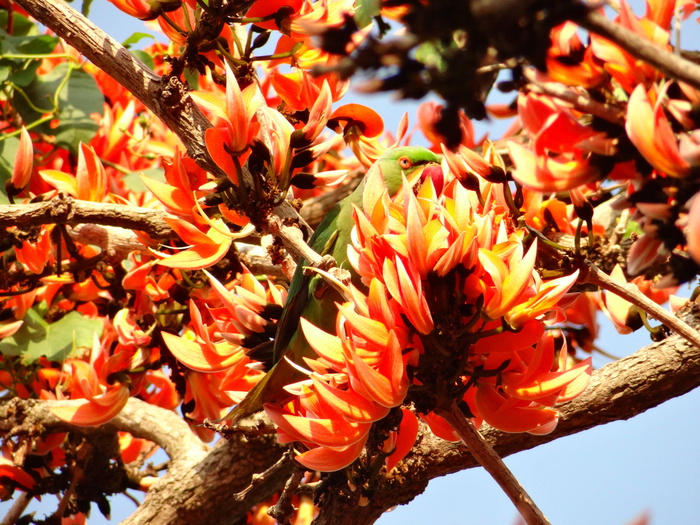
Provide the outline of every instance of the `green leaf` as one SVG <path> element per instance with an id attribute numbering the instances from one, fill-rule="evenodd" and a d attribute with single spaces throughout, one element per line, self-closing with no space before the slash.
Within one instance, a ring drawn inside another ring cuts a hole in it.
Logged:
<path id="1" fill-rule="evenodd" d="M 34 81 L 36 77 L 36 71 L 41 64 L 41 60 L 33 60 L 29 61 L 24 61 L 24 63 L 13 68 L 13 70 L 8 79 L 13 82 L 17 86 L 24 88 Z"/>
<path id="2" fill-rule="evenodd" d="M 36 35 L 40 33 L 37 25 L 26 17 L 14 12 L 13 13 L 13 35 L 17 36 Z M 8 27 L 8 10 L 0 10 L 0 27 Z"/>
<path id="3" fill-rule="evenodd" d="M 424 64 L 429 68 L 433 68 L 441 72 L 447 71 L 447 63 L 444 57 L 446 50 L 442 44 L 436 41 L 426 41 L 416 48 L 415 59 Z"/>
<path id="4" fill-rule="evenodd" d="M 34 106 L 51 114 L 55 94 L 69 74 L 68 80 L 62 88 L 58 98 L 58 126 L 52 127 L 48 121 L 36 127 L 35 131 L 55 136 L 57 144 L 76 153 L 80 142 L 89 142 L 98 129 L 97 123 L 89 116 L 93 113 L 102 114 L 104 98 L 92 76 L 81 70 L 71 68 L 65 62 L 55 67 L 50 73 L 36 77 L 24 90 L 26 97 L 17 92 L 13 93 L 13 104 L 26 123 L 33 123 L 44 115 L 30 105 L 27 98 Z"/>
<path id="5" fill-rule="evenodd" d="M 623 236 L 624 239 L 628 239 L 634 234 L 641 235 L 644 233 L 642 228 L 640 224 L 633 220 L 628 220 L 627 223 L 625 232 Z"/>
<path id="6" fill-rule="evenodd" d="M 0 83 L 2 83 L 6 81 L 10 76 L 12 72 L 12 65 L 7 62 L 9 61 L 0 61 Z"/>
<path id="7" fill-rule="evenodd" d="M 364 28 L 371 23 L 374 17 L 380 14 L 381 4 L 381 0 L 358 0 L 355 4 L 354 20 L 360 28 Z"/>
<path id="8" fill-rule="evenodd" d="M 154 69 L 155 65 L 154 61 L 150 54 L 144 51 L 140 50 L 132 50 L 131 53 L 140 60 L 147 66 L 151 69 Z"/>
<path id="9" fill-rule="evenodd" d="M 58 38 L 50 35 L 41 35 L 39 36 L 22 37 L 22 41 L 17 43 L 16 47 L 18 51 L 24 54 L 39 55 L 47 55 L 52 53 L 58 44 Z"/>
<path id="10" fill-rule="evenodd" d="M 128 37 L 122 44 L 124 47 L 129 48 L 144 39 L 151 39 L 155 40 L 154 36 L 150 34 L 141 32 L 135 32 Z"/>
<path id="11" fill-rule="evenodd" d="M 77 350 L 92 347 L 94 334 L 101 336 L 104 324 L 99 320 L 86 318 L 76 311 L 72 311 L 56 322 L 49 324 L 33 309 L 29 309 L 24 319 L 24 323 L 14 335 L 3 339 L 0 343 L 0 354 L 22 356 L 22 364 L 30 364 L 36 361 L 41 357 L 60 362 L 71 356 Z"/>

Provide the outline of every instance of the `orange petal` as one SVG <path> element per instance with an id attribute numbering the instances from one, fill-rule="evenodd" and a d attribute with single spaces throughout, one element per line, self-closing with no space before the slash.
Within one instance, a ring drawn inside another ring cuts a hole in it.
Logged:
<path id="1" fill-rule="evenodd" d="M 42 178 L 49 184 L 61 192 L 69 194 L 73 197 L 78 198 L 78 185 L 74 176 L 57 170 L 41 170 L 39 173 Z"/>
<path id="2" fill-rule="evenodd" d="M 354 423 L 346 421 L 341 418 L 333 419 L 315 419 L 289 414 L 279 407 L 269 404 L 265 404 L 264 409 L 270 419 L 285 432 L 293 436 L 297 436 L 298 440 L 312 442 L 322 446 L 331 447 L 344 447 L 357 443 L 365 437 L 371 425 L 367 423 Z"/>
<path id="3" fill-rule="evenodd" d="M 396 389 L 397 385 L 393 385 L 389 379 L 371 367 L 359 356 L 355 356 L 352 363 L 354 367 L 356 376 L 364 387 L 367 394 L 377 403 L 386 407 L 391 407 L 398 406 L 403 400 L 406 393 Z"/>
<path id="4" fill-rule="evenodd" d="M 300 326 L 309 344 L 323 360 L 327 361 L 334 369 L 339 371 L 344 369 L 345 365 L 344 353 L 342 344 L 339 338 L 322 330 L 311 323 L 304 318 L 300 318 Z"/>
<path id="5" fill-rule="evenodd" d="M 557 411 L 548 407 L 523 406 L 522 401 L 506 398 L 499 394 L 493 386 L 486 384 L 479 384 L 475 398 L 475 403 L 480 416 L 490 425 L 505 432 L 527 432 L 549 424 L 557 418 Z"/>
<path id="6" fill-rule="evenodd" d="M 117 387 L 112 387 L 103 394 L 96 396 L 92 400 L 84 399 L 76 399 L 51 402 L 48 408 L 55 416 L 64 421 L 80 426 L 99 426 L 111 420 L 122 410 L 129 398 L 129 390 L 127 386 L 120 383 Z"/>
<path id="7" fill-rule="evenodd" d="M 383 131 L 384 127 L 383 121 L 380 115 L 375 111 L 370 108 L 360 104 L 351 103 L 340 106 L 333 112 L 329 120 L 334 120 L 341 123 L 348 124 L 355 124 L 360 126 L 363 136 L 370 138 L 376 137 Z"/>
<path id="8" fill-rule="evenodd" d="M 399 428 L 396 432 L 397 436 L 395 444 L 394 452 L 386 458 L 386 466 L 387 472 L 392 470 L 396 465 L 400 461 L 409 453 L 415 443 L 418 431 L 418 420 L 414 413 L 409 410 L 402 408 L 403 416 Z"/>
<path id="9" fill-rule="evenodd" d="M 106 173 L 103 165 L 93 148 L 82 143 L 81 142 L 76 171 L 77 191 L 79 199 L 90 201 L 98 202 L 102 201 L 106 194 Z"/>
<path id="10" fill-rule="evenodd" d="M 461 441 L 461 439 L 446 420 L 433 412 L 421 415 L 421 417 L 428 425 L 434 435 L 446 441 L 455 442 Z"/>
<path id="11" fill-rule="evenodd" d="M 0 456 L 0 477 L 8 478 L 18 484 L 22 490 L 29 491 L 35 487 L 36 482 L 32 476 L 31 476 L 21 468 L 17 466 L 10 460 L 4 457 Z"/>
<path id="12" fill-rule="evenodd" d="M 379 321 L 362 316 L 355 312 L 352 305 L 346 304 L 337 306 L 339 311 L 347 321 L 352 328 L 356 332 L 369 342 L 383 349 L 387 345 L 389 336 L 387 328 Z"/>
<path id="13" fill-rule="evenodd" d="M 184 215 L 191 215 L 194 205 L 194 201 L 193 194 L 187 192 L 180 188 L 175 187 L 147 177 L 141 173 L 141 180 L 151 193 L 165 206 L 176 213 Z"/>
<path id="14" fill-rule="evenodd" d="M 630 140 L 634 144 L 645 159 L 655 168 L 671 176 L 686 176 L 689 172 L 690 166 L 680 155 L 678 144 L 660 103 L 657 101 L 656 108 L 653 108 L 644 85 L 640 84 L 633 90 L 628 103 L 627 118 L 625 127 Z M 661 99 L 664 93 L 659 93 L 657 98 Z"/>
<path id="15" fill-rule="evenodd" d="M 24 125 L 21 129 L 19 146 L 15 155 L 15 160 L 11 180 L 13 187 L 18 190 L 24 188 L 29 182 L 32 173 L 33 163 L 33 147 L 31 138 Z"/>
<path id="16" fill-rule="evenodd" d="M 361 440 L 347 447 L 337 448 L 317 447 L 296 456 L 295 459 L 300 463 L 309 469 L 325 472 L 331 472 L 343 469 L 351 464 L 358 458 L 364 447 L 368 436 L 366 433 Z"/>
<path id="17" fill-rule="evenodd" d="M 216 372 L 225 370 L 231 367 L 241 359 L 243 350 L 238 346 L 228 344 L 224 347 L 217 345 L 217 350 L 224 348 L 229 352 L 216 353 L 203 344 L 183 338 L 167 332 L 162 332 L 162 337 L 165 344 L 178 361 L 191 369 L 202 372 Z"/>
<path id="18" fill-rule="evenodd" d="M 514 179 L 520 184 L 536 191 L 549 192 L 567 190 L 598 179 L 600 174 L 598 170 L 583 159 L 558 159 L 563 156 L 551 157 L 536 154 L 525 147 L 515 142 L 508 142 L 508 148 L 510 157 L 515 165 L 515 169 L 512 174 Z"/>
<path id="19" fill-rule="evenodd" d="M 380 419 L 388 414 L 389 408 L 380 405 L 360 395 L 356 392 L 352 390 L 342 390 L 331 386 L 312 375 L 312 381 L 318 395 L 331 409 L 339 414 L 344 418 L 350 421 L 361 422 L 372 422 Z"/>

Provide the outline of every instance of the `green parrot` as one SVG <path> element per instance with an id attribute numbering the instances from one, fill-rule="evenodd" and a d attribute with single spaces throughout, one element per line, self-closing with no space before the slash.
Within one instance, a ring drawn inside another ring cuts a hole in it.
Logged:
<path id="1" fill-rule="evenodd" d="M 291 365 L 288 360 L 305 368 L 303 358 L 316 356 L 299 327 L 300 317 L 304 318 L 328 333 L 334 333 L 337 310 L 336 304 L 344 301 L 340 294 L 318 274 L 306 275 L 303 267 L 307 264 L 305 260 L 300 260 L 292 279 L 283 313 L 278 323 L 273 349 L 273 366 L 260 381 L 232 411 L 222 419 L 236 422 L 262 409 L 264 403 L 281 403 L 292 396 L 283 387 L 306 378 L 304 374 Z M 353 193 L 338 203 L 324 218 L 309 241 L 309 246 L 320 255 L 331 254 L 338 266 L 349 271 L 354 285 L 364 289 L 357 274 L 347 262 L 347 248 L 351 241 L 351 233 L 354 223 L 352 216 L 353 203 L 362 209 L 365 183 L 364 179 Z M 429 165 L 439 166 L 440 160 L 433 152 L 421 147 L 399 147 L 387 151 L 370 167 L 370 171 L 380 169 L 389 195 L 393 197 L 401 188 L 403 178 Z"/>

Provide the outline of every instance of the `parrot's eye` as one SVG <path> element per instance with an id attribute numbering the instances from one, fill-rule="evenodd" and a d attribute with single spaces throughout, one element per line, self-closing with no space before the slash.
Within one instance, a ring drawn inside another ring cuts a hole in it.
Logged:
<path id="1" fill-rule="evenodd" d="M 406 169 L 410 168 L 413 164 L 410 158 L 406 156 L 403 156 L 398 159 L 399 164 L 402 169 Z"/>

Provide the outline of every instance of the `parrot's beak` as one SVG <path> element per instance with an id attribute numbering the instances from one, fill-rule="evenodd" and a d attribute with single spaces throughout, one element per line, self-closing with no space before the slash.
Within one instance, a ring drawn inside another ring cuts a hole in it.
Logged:
<path id="1" fill-rule="evenodd" d="M 437 194 L 441 194 L 445 181 L 441 165 L 433 162 L 432 162 L 425 165 L 422 169 L 416 170 L 416 183 L 415 190 L 429 178 L 431 179 L 434 187 L 435 187 Z"/>

